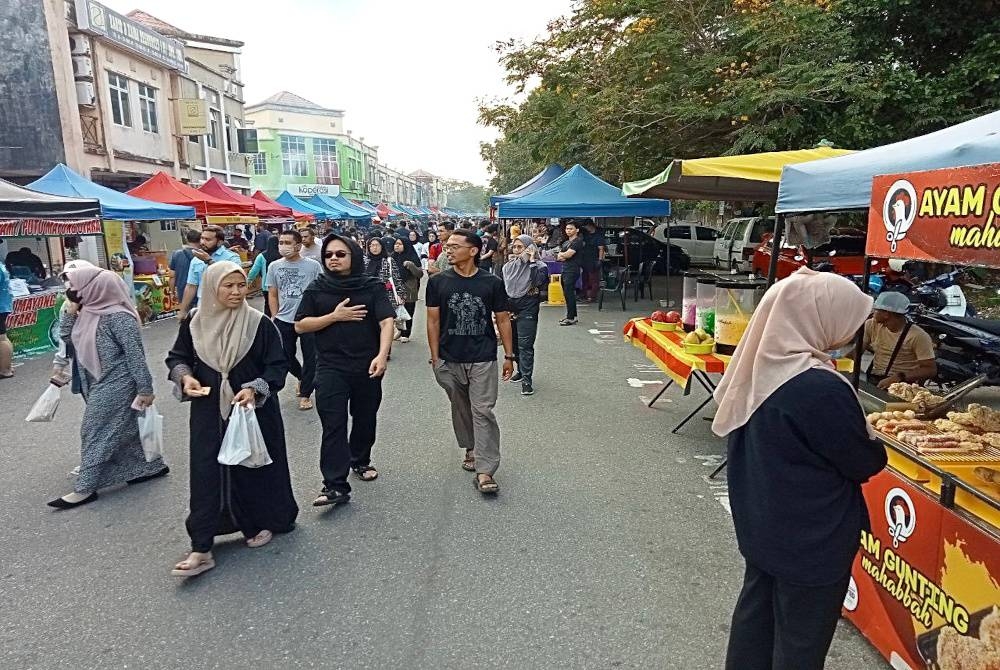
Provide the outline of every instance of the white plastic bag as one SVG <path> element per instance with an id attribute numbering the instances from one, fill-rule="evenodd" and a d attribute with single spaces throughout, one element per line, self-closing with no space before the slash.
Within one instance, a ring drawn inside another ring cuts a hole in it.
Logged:
<path id="1" fill-rule="evenodd" d="M 61 396 L 61 388 L 53 384 L 49 384 L 46 389 L 34 404 L 28 414 L 25 420 L 27 422 L 48 422 L 52 421 L 58 408 Z"/>
<path id="2" fill-rule="evenodd" d="M 163 456 L 163 417 L 159 413 L 154 405 L 149 405 L 137 418 L 138 426 L 144 454 L 146 461 L 150 463 Z"/>
<path id="3" fill-rule="evenodd" d="M 233 407 L 217 460 L 224 465 L 240 465 L 251 468 L 261 467 L 272 463 L 258 424 L 254 407 L 237 406 Z"/>
<path id="4" fill-rule="evenodd" d="M 405 323 L 406 321 L 410 321 L 412 317 L 407 310 L 404 305 L 400 304 L 397 309 L 395 318 L 397 322 Z"/>

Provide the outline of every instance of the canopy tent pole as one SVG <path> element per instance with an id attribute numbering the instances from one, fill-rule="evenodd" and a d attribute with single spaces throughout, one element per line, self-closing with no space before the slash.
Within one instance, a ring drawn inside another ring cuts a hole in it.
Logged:
<path id="1" fill-rule="evenodd" d="M 666 232 L 666 242 L 667 246 L 666 251 L 666 260 L 665 297 L 666 303 L 668 307 L 671 306 L 669 293 L 670 279 L 671 238 L 670 231 L 671 226 L 670 221 L 667 221 L 665 226 Z"/>
<path id="2" fill-rule="evenodd" d="M 780 213 L 775 216 L 775 223 L 773 235 L 771 242 L 772 248 L 767 281 L 767 288 L 775 284 L 782 241 L 783 236 L 785 215 Z"/>
<path id="3" fill-rule="evenodd" d="M 864 351 L 864 333 L 865 327 L 863 323 L 856 336 L 854 344 L 854 367 L 852 371 L 852 384 L 856 390 L 859 388 L 861 371 L 861 363 Z M 864 258 L 865 265 L 862 277 L 862 283 L 861 290 L 867 295 L 869 292 L 869 281 L 871 274 L 871 264 L 870 257 L 866 255 Z"/>

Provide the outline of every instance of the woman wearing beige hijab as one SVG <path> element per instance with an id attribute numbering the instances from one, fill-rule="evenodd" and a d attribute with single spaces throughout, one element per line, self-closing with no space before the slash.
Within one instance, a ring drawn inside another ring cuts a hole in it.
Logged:
<path id="1" fill-rule="evenodd" d="M 728 438 L 728 488 L 739 548 L 746 561 L 744 584 L 734 612 L 726 661 L 726 670 L 821 670 L 835 630 L 862 531 L 870 525 L 860 485 L 886 466 L 886 449 L 872 439 L 854 388 L 835 369 L 829 353 L 850 343 L 869 315 L 874 301 L 844 277 L 803 269 L 772 287 L 759 305 L 715 395 L 719 405 L 712 431 Z"/>
<path id="2" fill-rule="evenodd" d="M 277 394 L 283 386 L 288 368 L 278 332 L 269 319 L 246 303 L 247 283 L 245 272 L 235 263 L 223 261 L 210 265 L 203 278 L 204 291 L 199 307 L 188 320 L 181 321 L 177 338 L 165 362 L 183 400 L 190 401 L 190 512 L 185 524 L 191 540 L 192 552 L 171 571 L 176 576 L 194 576 L 216 566 L 211 552 L 215 536 L 241 532 L 252 549 L 267 544 L 275 534 L 292 531 L 298 511 L 291 488 L 282 420 Z M 253 407 L 272 463 L 258 468 L 221 465 L 217 460 L 232 408 L 236 405 Z"/>

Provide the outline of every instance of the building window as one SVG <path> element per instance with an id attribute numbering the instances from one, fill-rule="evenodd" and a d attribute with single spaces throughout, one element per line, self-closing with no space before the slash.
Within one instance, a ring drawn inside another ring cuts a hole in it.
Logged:
<path id="1" fill-rule="evenodd" d="M 160 231 L 163 232 L 177 231 L 178 229 L 176 221 L 160 221 Z"/>
<path id="2" fill-rule="evenodd" d="M 252 155 L 251 160 L 251 166 L 252 174 L 257 175 L 267 175 L 267 169 L 266 156 L 264 152 L 259 152 Z"/>
<path id="3" fill-rule="evenodd" d="M 289 176 L 304 177 L 308 175 L 308 166 L 305 145 L 305 138 L 298 136 L 289 136 L 281 135 L 282 171 L 283 175 Z"/>
<path id="4" fill-rule="evenodd" d="M 218 139 L 221 125 L 220 113 L 218 110 L 212 109 L 210 112 L 210 131 L 207 137 L 207 143 L 210 148 L 217 149 L 219 145 Z"/>
<path id="5" fill-rule="evenodd" d="M 113 122 L 116 125 L 127 127 L 132 127 L 129 96 L 129 80 L 124 76 L 109 72 L 108 76 Z"/>
<path id="6" fill-rule="evenodd" d="M 158 123 L 156 101 L 156 89 L 150 86 L 140 83 L 138 86 L 138 95 L 141 121 L 143 130 L 152 133 L 158 133 Z"/>
<path id="7" fill-rule="evenodd" d="M 337 154 L 336 140 L 324 139 L 313 139 L 313 148 L 316 167 L 316 173 L 317 183 L 324 184 L 340 184 L 340 175 Z"/>
<path id="8" fill-rule="evenodd" d="M 232 152 L 232 139 L 231 135 L 232 131 L 232 120 L 231 116 L 227 114 L 224 118 L 225 123 L 224 128 L 225 144 L 227 152 Z"/>

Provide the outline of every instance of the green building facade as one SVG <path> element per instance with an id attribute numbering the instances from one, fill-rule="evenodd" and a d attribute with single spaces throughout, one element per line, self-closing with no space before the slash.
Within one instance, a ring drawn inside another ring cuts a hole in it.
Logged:
<path id="1" fill-rule="evenodd" d="M 361 152 L 332 137 L 271 130 L 258 133 L 258 153 L 251 157 L 251 189 L 260 189 L 270 196 L 276 196 L 286 189 L 301 197 L 308 197 L 319 193 L 334 196 L 342 193 L 347 198 L 365 199 L 365 160 Z"/>

